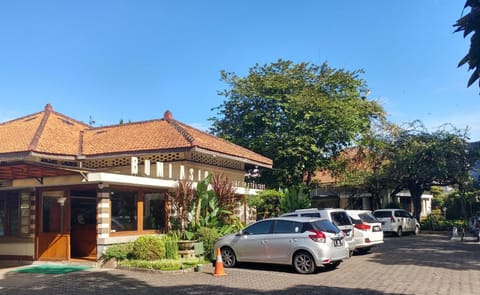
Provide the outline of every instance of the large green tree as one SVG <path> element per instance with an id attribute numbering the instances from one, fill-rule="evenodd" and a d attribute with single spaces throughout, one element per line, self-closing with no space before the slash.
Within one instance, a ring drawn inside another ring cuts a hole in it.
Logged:
<path id="1" fill-rule="evenodd" d="M 291 61 L 279 60 L 270 64 L 256 65 L 249 69 L 248 75 L 241 77 L 234 73 L 221 71 L 222 80 L 229 86 L 220 93 L 226 98 L 222 104 L 216 108 L 218 116 L 211 118 L 212 124 L 211 132 L 216 135 L 273 159 L 274 165 L 272 170 L 261 171 L 261 181 L 273 187 L 285 187 L 302 183 L 308 184 L 317 169 L 328 165 L 328 159 L 346 147 L 353 145 L 362 135 L 370 129 L 371 121 L 384 116 L 384 110 L 377 102 L 366 99 L 367 90 L 365 81 L 360 78 L 361 70 L 351 71 L 331 68 L 326 63 L 319 65 L 303 62 L 298 64 Z"/>
<path id="2" fill-rule="evenodd" d="M 404 189 L 408 189 L 411 195 L 414 207 L 414 216 L 419 220 L 421 209 L 421 197 L 424 192 L 429 190 L 434 185 L 439 186 L 456 185 L 461 189 L 467 185 L 471 180 L 470 169 L 476 158 L 476 154 L 472 151 L 468 142 L 467 132 L 455 129 L 451 130 L 441 129 L 434 132 L 428 132 L 420 122 L 413 122 L 410 127 L 400 131 L 393 140 L 389 148 L 389 162 L 385 170 L 389 178 L 397 184 L 392 194 L 393 195 Z"/>
<path id="3" fill-rule="evenodd" d="M 480 78 L 480 0 L 467 0 L 465 4 L 464 9 L 470 8 L 470 12 L 459 19 L 457 21 L 454 25 L 456 28 L 455 32 L 459 32 L 463 31 L 464 38 L 473 33 L 470 40 L 470 47 L 468 52 L 462 60 L 458 64 L 459 67 L 463 65 L 468 63 L 468 69 L 473 71 L 467 84 L 467 88 Z"/>

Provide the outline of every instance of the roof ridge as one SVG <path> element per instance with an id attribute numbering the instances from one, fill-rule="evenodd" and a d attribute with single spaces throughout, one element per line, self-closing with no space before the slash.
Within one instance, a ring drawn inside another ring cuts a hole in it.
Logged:
<path id="1" fill-rule="evenodd" d="M 187 131 L 181 126 L 181 122 L 180 124 L 175 120 L 173 119 L 170 121 L 167 120 L 167 122 L 172 125 L 171 126 L 181 134 L 190 144 L 195 145 L 195 138 Z"/>
<path id="2" fill-rule="evenodd" d="M 78 151 L 78 155 L 83 155 L 83 151 L 84 137 L 85 132 L 84 131 L 86 130 L 81 130 L 79 133 L 79 142 Z"/>
<path id="3" fill-rule="evenodd" d="M 193 136 L 181 126 L 182 124 L 173 119 L 173 117 L 172 113 L 168 110 L 164 112 L 164 120 L 168 123 L 186 139 L 191 145 L 195 145 L 195 140 Z"/>
<path id="4" fill-rule="evenodd" d="M 153 122 L 158 122 L 163 120 L 157 118 L 157 119 L 153 119 L 140 121 L 130 122 L 118 124 L 114 124 L 101 126 L 90 126 L 92 127 L 88 130 L 92 130 L 93 131 L 98 129 L 113 128 L 130 125 L 135 125 Z"/>
<path id="5" fill-rule="evenodd" d="M 73 118 L 62 113 L 61 113 L 54 111 L 50 104 L 47 104 L 45 108 L 45 112 L 46 111 L 48 107 L 50 111 L 54 114 L 65 118 L 71 121 L 73 121 L 84 126 L 88 127 L 88 129 L 90 129 L 94 127 L 88 124 Z"/>
<path id="6" fill-rule="evenodd" d="M 53 110 L 50 104 L 47 104 L 43 112 L 43 117 L 31 141 L 28 149 L 31 151 L 35 150 L 38 144 L 40 138 L 46 125 L 48 119 L 53 111 Z"/>

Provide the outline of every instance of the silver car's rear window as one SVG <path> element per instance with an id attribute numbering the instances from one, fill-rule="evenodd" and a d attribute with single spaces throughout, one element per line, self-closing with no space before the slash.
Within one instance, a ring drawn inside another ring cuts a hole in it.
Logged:
<path id="1" fill-rule="evenodd" d="M 340 229 L 329 221 L 327 220 L 318 220 L 313 222 L 304 224 L 304 229 L 308 230 L 307 226 L 311 224 L 314 230 L 320 230 L 320 231 L 332 233 L 337 234 L 340 232 Z"/>

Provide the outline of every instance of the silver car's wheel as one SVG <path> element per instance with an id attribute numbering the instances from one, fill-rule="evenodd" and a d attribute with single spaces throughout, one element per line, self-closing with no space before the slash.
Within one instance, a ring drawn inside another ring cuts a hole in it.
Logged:
<path id="1" fill-rule="evenodd" d="M 309 274 L 314 272 L 316 268 L 316 266 L 313 257 L 308 253 L 303 251 L 295 254 L 293 261 L 293 265 L 295 269 L 298 273 L 305 274 Z"/>
<path id="2" fill-rule="evenodd" d="M 223 263 L 225 267 L 234 267 L 236 264 L 237 263 L 235 254 L 233 250 L 231 248 L 227 247 L 223 247 L 222 249 L 221 247 L 221 254 Z"/>

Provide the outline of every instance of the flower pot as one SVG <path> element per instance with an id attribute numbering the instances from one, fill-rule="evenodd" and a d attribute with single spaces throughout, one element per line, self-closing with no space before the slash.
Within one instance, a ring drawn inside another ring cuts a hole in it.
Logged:
<path id="1" fill-rule="evenodd" d="M 178 243 L 179 250 L 192 250 L 194 247 L 195 240 L 180 240 L 176 243 Z"/>

